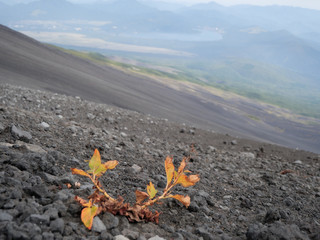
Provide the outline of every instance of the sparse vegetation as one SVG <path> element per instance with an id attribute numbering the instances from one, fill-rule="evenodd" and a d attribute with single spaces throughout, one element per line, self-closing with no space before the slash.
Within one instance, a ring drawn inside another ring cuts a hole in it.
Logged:
<path id="1" fill-rule="evenodd" d="M 101 157 L 99 151 L 96 149 L 89 163 L 90 170 L 84 171 L 80 169 L 72 168 L 72 173 L 90 178 L 96 191 L 88 197 L 89 201 L 77 196 L 75 198 L 83 207 L 81 214 L 81 220 L 88 229 L 91 229 L 94 217 L 101 212 L 105 212 L 107 211 L 115 215 L 117 214 L 126 216 L 131 222 L 151 221 L 157 223 L 160 214 L 158 211 L 153 212 L 147 208 L 153 205 L 162 199 L 173 198 L 181 202 L 184 206 L 188 207 L 190 204 L 190 197 L 176 194 L 175 196 L 171 194 L 174 187 L 179 184 L 185 187 L 189 187 L 195 185 L 200 179 L 198 175 L 185 175 L 191 171 L 185 170 L 189 158 L 184 157 L 177 171 L 175 170 L 172 157 L 167 157 L 165 161 L 165 168 L 167 179 L 167 184 L 161 195 L 157 197 L 156 196 L 158 192 L 151 181 L 147 187 L 147 193 L 142 191 L 136 190 L 136 203 L 132 206 L 128 203 L 124 203 L 124 200 L 121 196 L 115 199 L 110 196 L 103 187 L 99 180 L 100 177 L 108 170 L 114 169 L 118 165 L 118 161 L 115 160 L 101 163 Z"/>

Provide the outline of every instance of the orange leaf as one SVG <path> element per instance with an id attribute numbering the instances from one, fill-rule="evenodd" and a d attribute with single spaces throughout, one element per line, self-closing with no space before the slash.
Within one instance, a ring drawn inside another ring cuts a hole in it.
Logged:
<path id="1" fill-rule="evenodd" d="M 183 172 L 185 167 L 186 167 L 187 163 L 186 162 L 186 157 L 184 157 L 179 167 L 178 172 L 178 173 L 182 173 Z"/>
<path id="2" fill-rule="evenodd" d="M 92 227 L 93 219 L 96 215 L 98 210 L 98 207 L 96 206 L 91 206 L 93 207 L 88 207 L 83 209 L 81 213 L 81 219 L 85 226 L 90 230 Z"/>
<path id="3" fill-rule="evenodd" d="M 194 185 L 200 180 L 199 175 L 193 175 L 187 176 L 183 174 L 183 175 L 180 176 L 177 181 L 176 184 L 180 184 L 184 187 L 189 187 Z"/>
<path id="4" fill-rule="evenodd" d="M 150 196 L 146 193 L 138 190 L 137 189 L 135 193 L 136 195 L 136 203 L 138 204 L 142 203 L 145 199 L 149 197 Z"/>
<path id="5" fill-rule="evenodd" d="M 113 161 L 109 161 L 105 163 L 104 162 L 104 166 L 107 170 L 110 169 L 110 170 L 115 168 L 118 164 L 118 161 L 114 160 Z"/>
<path id="6" fill-rule="evenodd" d="M 168 187 L 172 180 L 173 176 L 175 170 L 174 169 L 173 160 L 172 162 L 173 158 L 168 156 L 165 161 L 165 168 L 167 179 L 167 187 Z"/>
<path id="7" fill-rule="evenodd" d="M 153 199 L 157 193 L 158 192 L 155 188 L 152 182 L 150 181 L 149 185 L 147 187 L 147 191 L 150 199 Z"/>
<path id="8" fill-rule="evenodd" d="M 71 168 L 72 174 L 75 174 L 89 177 L 89 174 L 82 170 L 81 169 Z"/>
<path id="9" fill-rule="evenodd" d="M 188 207 L 190 204 L 190 198 L 189 196 L 177 195 L 172 195 L 174 196 L 169 196 L 179 201 L 186 207 Z"/>

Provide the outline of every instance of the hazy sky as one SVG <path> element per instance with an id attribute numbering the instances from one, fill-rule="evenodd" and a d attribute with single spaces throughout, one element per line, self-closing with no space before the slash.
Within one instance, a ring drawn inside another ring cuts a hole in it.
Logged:
<path id="1" fill-rule="evenodd" d="M 320 10 L 320 0 L 215 0 L 213 1 L 223 5 L 248 4 L 257 5 L 283 5 L 296 6 L 315 9 Z M 186 4 L 190 5 L 191 4 L 210 2 L 213 0 L 161 0 L 169 2 L 173 3 L 174 2 Z M 68 0 L 68 1 L 76 3 L 81 3 L 94 2 L 98 0 L 96 0 Z M 36 0 L 11 0 L 10 3 L 18 3 L 16 2 L 25 3 L 34 1 Z M 0 0 L 2 2 L 9 3 L 8 0 Z M 159 1 L 157 0 L 148 0 L 151 1 Z M 102 1 L 104 0 L 99 0 Z"/>
<path id="2" fill-rule="evenodd" d="M 296 6 L 315 9 L 320 10 L 320 0 L 214 0 L 214 2 L 224 5 L 248 4 L 257 5 L 283 5 Z M 208 2 L 212 2 L 212 0 L 162 0 L 162 1 L 182 3 L 190 5 L 191 4 L 203 3 Z M 68 1 L 77 2 L 91 2 L 96 0 L 70 0 Z M 159 1 L 157 0 L 148 0 L 151 1 Z"/>

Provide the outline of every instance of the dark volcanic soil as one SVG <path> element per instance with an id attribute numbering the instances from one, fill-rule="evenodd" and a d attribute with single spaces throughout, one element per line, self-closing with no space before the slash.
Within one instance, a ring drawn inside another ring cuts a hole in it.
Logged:
<path id="1" fill-rule="evenodd" d="M 7 85 L 0 85 L 0 239 L 175 239 L 320 239 L 320 156 L 307 152 L 297 151 L 272 145 L 220 135 L 189 126 L 172 123 L 165 119 L 158 119 L 131 111 L 85 101 L 78 97 L 74 98 L 61 95 L 15 87 Z M 130 223 L 124 218 L 107 213 L 98 215 L 94 222 L 92 231 L 88 231 L 80 221 L 81 208 L 74 200 L 75 194 L 86 198 L 92 191 L 92 186 L 87 178 L 71 175 L 70 167 L 86 169 L 87 163 L 83 160 L 90 159 L 95 148 L 99 148 L 103 161 L 114 159 L 119 160 L 119 165 L 100 179 L 112 197 L 122 196 L 128 201 L 133 201 L 135 189 L 145 190 L 150 179 L 160 191 L 165 184 L 164 160 L 167 155 L 173 155 L 177 164 L 189 151 L 192 143 L 198 154 L 190 160 L 188 167 L 193 173 L 200 173 L 201 181 L 192 188 L 177 187 L 176 193 L 191 195 L 191 206 L 187 209 L 174 200 L 167 200 L 153 208 L 162 212 L 159 225 L 148 223 Z M 80 188 L 74 188 L 75 181 L 82 183 Z M 71 183 L 72 188 L 68 189 L 65 183 Z"/>

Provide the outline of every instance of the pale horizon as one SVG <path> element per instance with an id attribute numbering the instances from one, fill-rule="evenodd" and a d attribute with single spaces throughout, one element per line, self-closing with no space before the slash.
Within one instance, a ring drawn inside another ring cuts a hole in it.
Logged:
<path id="1" fill-rule="evenodd" d="M 225 6 L 240 5 L 246 4 L 259 6 L 278 5 L 297 7 L 307 8 L 311 9 L 320 10 L 320 1 L 318 0 L 302 0 L 304 1 L 298 0 L 213 0 L 215 1 L 209 0 L 154 0 L 148 0 L 151 1 L 161 1 L 171 3 L 177 3 L 187 5 L 192 5 L 200 3 L 216 2 L 217 3 Z M 75 3 L 87 3 L 101 1 L 111 1 L 109 0 L 67 0 L 67 1 Z M 21 3 L 27 3 L 32 2 L 38 0 L 13 0 L 9 2 L 11 3 L 9 4 Z M 0 0 L 0 2 L 2 2 L 8 4 L 8 1 L 2 0 Z"/>

